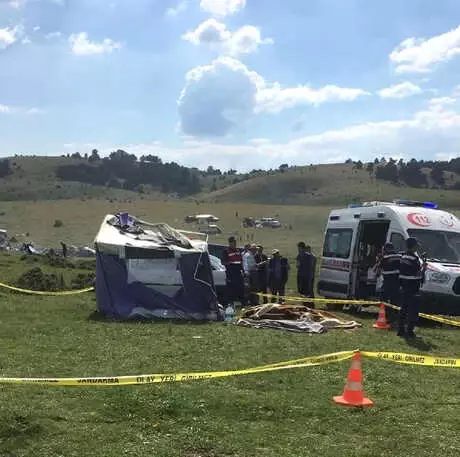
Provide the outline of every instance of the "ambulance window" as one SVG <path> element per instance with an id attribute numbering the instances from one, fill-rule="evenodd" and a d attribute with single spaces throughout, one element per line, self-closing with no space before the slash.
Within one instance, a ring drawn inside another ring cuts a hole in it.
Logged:
<path id="1" fill-rule="evenodd" d="M 353 231 L 350 229 L 329 229 L 326 234 L 324 245 L 323 254 L 324 257 L 342 258 L 348 258 L 350 254 L 351 243 L 353 234 Z"/>
<path id="2" fill-rule="evenodd" d="M 390 240 L 394 247 L 396 251 L 404 251 L 405 249 L 405 240 L 403 236 L 399 233 L 397 233 L 393 232 L 391 235 L 391 239 Z"/>

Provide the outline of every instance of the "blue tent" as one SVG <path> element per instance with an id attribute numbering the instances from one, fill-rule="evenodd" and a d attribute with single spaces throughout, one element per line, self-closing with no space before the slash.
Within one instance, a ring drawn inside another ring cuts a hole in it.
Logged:
<path id="1" fill-rule="evenodd" d="M 217 302 L 206 238 L 203 234 L 178 231 L 165 224 L 152 224 L 124 215 L 107 215 L 104 220 L 95 241 L 96 251 L 96 291 L 98 311 L 110 318 L 123 319 L 145 318 L 150 319 L 216 320 L 222 319 L 222 311 Z"/>

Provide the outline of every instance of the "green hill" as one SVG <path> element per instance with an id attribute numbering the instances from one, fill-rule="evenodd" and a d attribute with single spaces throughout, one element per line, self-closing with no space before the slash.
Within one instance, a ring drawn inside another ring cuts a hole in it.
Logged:
<path id="1" fill-rule="evenodd" d="M 376 178 L 374 173 L 358 167 L 354 163 L 284 168 L 267 171 L 255 171 L 245 174 L 239 174 L 233 171 L 223 173 L 217 170 L 203 171 L 188 168 L 175 164 L 144 164 L 145 168 L 158 166 L 157 175 L 140 176 L 144 169 L 135 164 L 128 177 L 117 175 L 117 168 L 125 170 L 124 163 L 111 165 L 107 160 L 91 164 L 85 158 L 20 156 L 9 158 L 10 174 L 0 179 L 0 200 L 7 201 L 80 199 L 133 200 L 168 200 L 175 199 L 195 200 L 207 203 L 233 202 L 282 205 L 323 205 L 340 206 L 352 201 L 373 200 L 392 200 L 398 198 L 436 201 L 445 207 L 460 208 L 460 191 L 441 189 L 432 179 L 429 169 L 421 169 L 425 182 L 423 187 L 410 187 L 399 182 L 393 183 Z M 196 180 L 198 191 L 178 193 L 169 184 L 169 177 L 176 182 L 176 188 L 180 188 L 181 178 Z M 459 188 L 460 174 L 444 171 L 444 188 Z M 59 178 L 60 171 L 66 168 L 66 179 Z M 97 186 L 91 182 L 102 183 Z"/>
<path id="2" fill-rule="evenodd" d="M 431 188 L 415 188 L 400 184 L 392 184 L 381 180 L 377 180 L 374 175 L 364 170 L 358 170 L 351 164 L 333 164 L 291 168 L 282 172 L 268 173 L 231 185 L 205 195 L 205 201 L 220 202 L 242 202 L 266 204 L 303 205 L 343 205 L 355 201 L 407 199 L 422 200 L 434 200 L 447 207 L 456 208 L 460 207 L 460 191 Z M 448 177 L 450 186 L 459 182 L 459 176 L 451 173 Z"/>

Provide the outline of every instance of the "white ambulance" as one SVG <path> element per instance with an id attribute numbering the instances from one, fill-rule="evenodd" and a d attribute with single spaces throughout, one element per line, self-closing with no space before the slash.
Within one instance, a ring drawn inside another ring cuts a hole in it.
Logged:
<path id="1" fill-rule="evenodd" d="M 334 210 L 330 213 L 325 234 L 318 286 L 318 294 L 328 298 L 372 299 L 378 297 L 381 283 L 373 274 L 378 255 L 386 242 L 392 242 L 397 251 L 405 251 L 405 240 L 409 237 L 415 237 L 420 245 L 419 255 L 426 257 L 427 265 L 425 280 L 421 290 L 424 311 L 440 314 L 460 314 L 460 220 L 453 214 L 440 210 L 435 203 L 398 200 L 392 202 L 381 202 L 377 201 L 351 205 L 344 209 Z"/>

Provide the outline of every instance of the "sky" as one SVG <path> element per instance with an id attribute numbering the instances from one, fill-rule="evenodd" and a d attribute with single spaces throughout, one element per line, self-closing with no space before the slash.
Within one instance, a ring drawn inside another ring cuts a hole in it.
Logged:
<path id="1" fill-rule="evenodd" d="M 341 162 L 349 158 L 366 161 L 381 157 L 445 160 L 460 156 L 460 1 L 454 0 L 175 0 L 0 0 L 0 157 L 17 154 L 54 155 L 98 149 L 103 155 L 120 148 L 137 155 L 155 154 L 164 160 L 201 168 L 214 167 L 244 171 L 276 167 L 281 164 L 298 165 Z"/>

